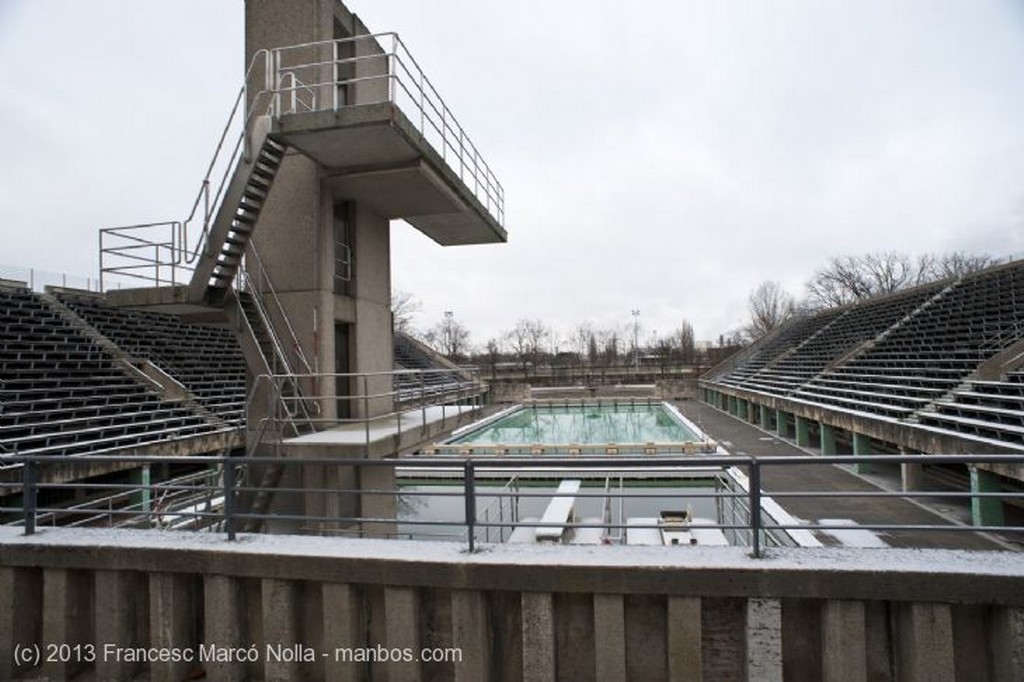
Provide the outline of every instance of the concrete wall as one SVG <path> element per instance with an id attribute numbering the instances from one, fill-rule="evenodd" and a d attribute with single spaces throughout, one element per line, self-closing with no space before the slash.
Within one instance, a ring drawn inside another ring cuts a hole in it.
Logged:
<path id="1" fill-rule="evenodd" d="M 12 529 L 0 530 L 0 679 L 64 678 L 79 670 L 94 671 L 97 678 L 179 680 L 203 668 L 208 679 L 693 680 L 1024 680 L 1024 565 L 1014 553 L 977 554 L 935 550 L 775 549 L 767 559 L 751 560 L 738 548 L 679 548 L 495 546 L 469 556 L 459 544 L 252 535 L 231 544 L 218 535 L 127 531 L 49 530 L 27 539 Z M 386 650 L 421 658 L 423 647 L 443 656 L 461 655 L 461 661 L 350 662 L 352 656 L 382 659 Z M 125 662 L 129 646 L 149 657 L 175 654 L 247 660 Z"/>

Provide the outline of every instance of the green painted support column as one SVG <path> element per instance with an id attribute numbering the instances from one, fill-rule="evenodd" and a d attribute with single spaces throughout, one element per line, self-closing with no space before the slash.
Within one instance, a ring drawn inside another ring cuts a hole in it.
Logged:
<path id="1" fill-rule="evenodd" d="M 820 447 L 822 456 L 833 456 L 837 454 L 835 427 L 822 423 L 820 425 Z"/>
<path id="2" fill-rule="evenodd" d="M 994 497 L 981 497 L 973 496 L 972 501 L 972 523 L 976 526 L 993 526 L 1004 525 L 1004 518 L 1001 499 Z M 996 474 L 976 467 L 970 467 L 970 473 L 971 493 L 996 493 L 1002 490 L 999 478 Z"/>
<path id="3" fill-rule="evenodd" d="M 744 421 L 748 421 L 749 419 L 750 404 L 748 400 L 743 399 L 738 399 L 738 417 Z"/>
<path id="4" fill-rule="evenodd" d="M 809 421 L 807 418 L 800 416 L 795 416 L 795 429 L 796 445 L 803 447 L 807 447 L 810 445 L 809 426 Z"/>
<path id="5" fill-rule="evenodd" d="M 778 435 L 785 438 L 789 438 L 789 414 L 780 409 L 776 411 L 776 431 Z"/>
<path id="6" fill-rule="evenodd" d="M 768 407 L 764 405 L 759 406 L 760 427 L 765 430 L 769 430 L 771 427 L 770 412 Z"/>
<path id="7" fill-rule="evenodd" d="M 132 504 L 136 506 L 141 512 L 148 514 L 151 510 L 151 472 L 149 464 L 129 471 L 129 483 L 133 486 L 137 487 L 139 491 L 132 495 Z"/>
<path id="8" fill-rule="evenodd" d="M 873 454 L 869 437 L 863 434 L 853 433 L 853 454 L 856 456 Z M 853 469 L 858 473 L 868 473 L 869 469 L 868 465 L 864 464 L 856 464 Z"/>
<path id="9" fill-rule="evenodd" d="M 738 400 L 736 396 L 728 396 L 728 410 L 729 414 L 734 416 L 738 414 Z"/>

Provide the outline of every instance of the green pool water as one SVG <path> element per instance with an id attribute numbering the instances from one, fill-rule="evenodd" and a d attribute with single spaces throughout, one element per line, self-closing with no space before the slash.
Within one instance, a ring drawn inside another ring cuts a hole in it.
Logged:
<path id="1" fill-rule="evenodd" d="M 634 404 L 622 403 L 594 405 L 533 405 L 525 406 L 493 422 L 453 439 L 448 443 L 488 445 L 498 444 L 511 445 L 550 444 L 554 445 L 632 443 L 681 443 L 701 440 L 700 436 L 677 417 L 663 404 L 653 403 Z"/>

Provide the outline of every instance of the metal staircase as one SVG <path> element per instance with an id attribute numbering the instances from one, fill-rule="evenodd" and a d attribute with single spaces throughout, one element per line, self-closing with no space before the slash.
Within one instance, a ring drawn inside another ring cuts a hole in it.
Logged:
<path id="1" fill-rule="evenodd" d="M 271 187 L 283 160 L 285 147 L 267 136 L 270 118 L 265 116 L 257 120 L 248 142 L 256 151 L 244 155 L 236 167 L 208 236 L 201 256 L 197 261 L 190 286 L 190 300 L 213 306 L 222 305 L 237 273 Z"/>

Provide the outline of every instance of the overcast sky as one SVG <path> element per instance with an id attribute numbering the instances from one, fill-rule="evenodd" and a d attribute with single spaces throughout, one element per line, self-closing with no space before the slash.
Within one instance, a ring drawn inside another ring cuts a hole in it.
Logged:
<path id="1" fill-rule="evenodd" d="M 402 222 L 393 224 L 393 284 L 423 303 L 414 324 L 426 328 L 451 309 L 479 346 L 524 318 L 537 318 L 565 332 L 584 320 L 599 328 L 630 325 L 632 309 L 640 309 L 641 337 L 672 332 L 684 318 L 707 340 L 744 323 L 748 293 L 763 280 L 776 280 L 797 296 L 812 273 L 832 255 L 898 250 L 914 254 L 964 249 L 999 256 L 1024 253 L 1024 2 L 1005 1 L 751 2 L 484 0 L 350 0 L 348 4 L 373 31 L 398 31 L 505 185 L 508 245 L 441 248 Z M 243 0 L 0 0 L 0 121 L 4 174 L 0 189 L 0 263 L 93 276 L 98 268 L 97 229 L 104 226 L 177 219 L 186 215 L 242 75 Z"/>

